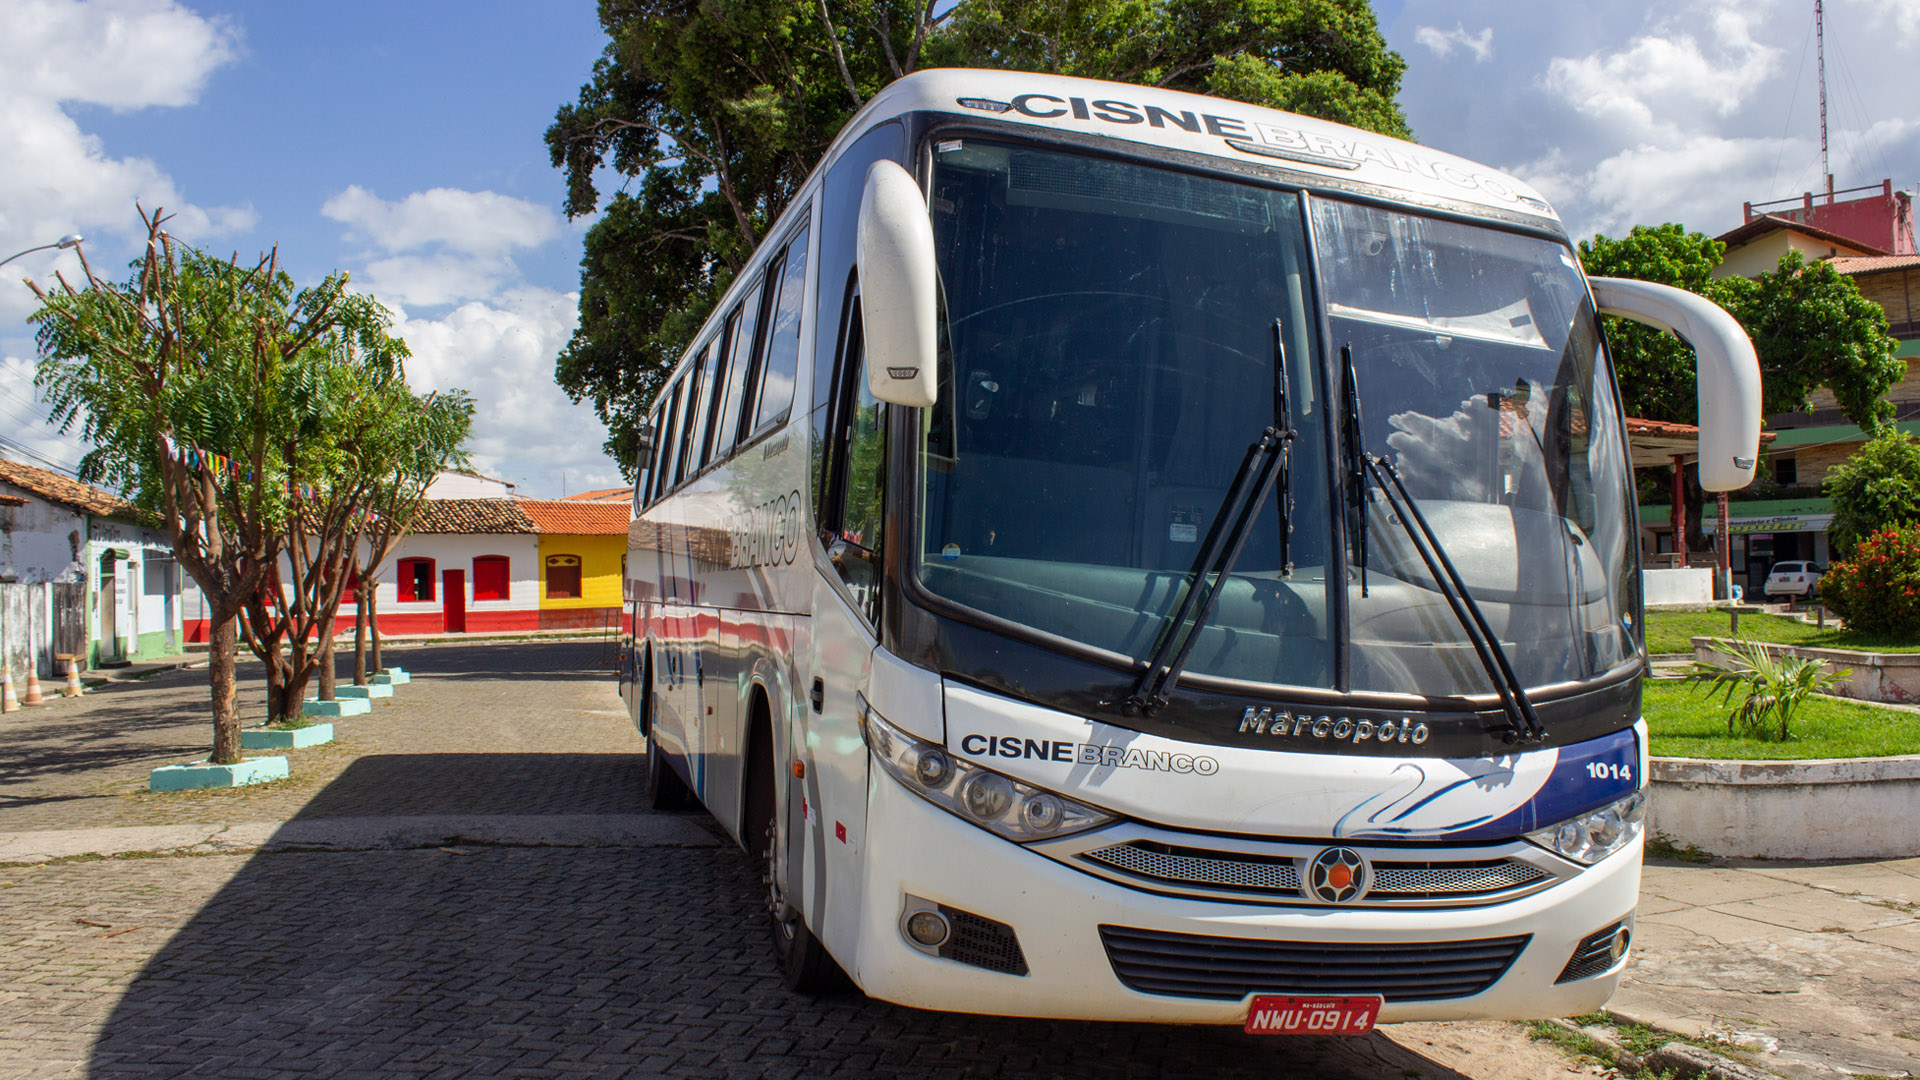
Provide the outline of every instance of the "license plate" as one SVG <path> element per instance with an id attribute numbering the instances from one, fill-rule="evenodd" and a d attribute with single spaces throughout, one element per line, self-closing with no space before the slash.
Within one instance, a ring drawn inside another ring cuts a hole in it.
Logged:
<path id="1" fill-rule="evenodd" d="M 1372 1031 L 1383 1002 L 1380 996 L 1350 996 L 1316 997 L 1261 995 L 1253 997 L 1244 1031 L 1252 1034 L 1331 1035 L 1353 1036 L 1364 1035 Z"/>

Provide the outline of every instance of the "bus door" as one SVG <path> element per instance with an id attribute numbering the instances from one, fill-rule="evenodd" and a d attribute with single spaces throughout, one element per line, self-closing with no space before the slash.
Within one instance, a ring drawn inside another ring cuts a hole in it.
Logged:
<path id="1" fill-rule="evenodd" d="M 810 671 L 815 693 L 809 720 L 814 727 L 812 746 L 859 747 L 858 693 L 868 684 L 879 621 L 884 547 L 881 531 L 886 450 L 884 432 L 885 406 L 870 395 L 860 354 L 861 331 L 856 291 L 849 302 L 838 369 L 825 428 L 827 444 L 820 479 L 821 501 L 816 511 L 830 566 L 816 578 L 812 608 Z M 825 851 L 824 909 L 811 908 L 824 942 L 841 947 L 858 939 L 860 863 L 866 824 L 867 755 L 846 750 L 817 756 L 815 768 L 820 772 L 816 833 Z"/>

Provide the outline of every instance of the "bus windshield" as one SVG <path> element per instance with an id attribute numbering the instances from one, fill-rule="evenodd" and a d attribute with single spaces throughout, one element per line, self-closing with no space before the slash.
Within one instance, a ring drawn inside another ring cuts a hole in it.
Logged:
<path id="1" fill-rule="evenodd" d="M 1336 649 L 1331 588 L 1345 588 L 1352 613 L 1351 689 L 1406 694 L 1486 694 L 1491 687 L 1435 585 L 1383 509 L 1369 509 L 1368 583 L 1362 596 L 1355 553 L 1335 550 L 1335 514 L 1348 513 L 1327 450 L 1341 400 L 1327 387 L 1302 199 L 1294 193 L 1091 156 L 967 139 L 938 143 L 931 201 L 948 327 L 939 404 L 923 413 L 913 575 L 934 596 L 1008 623 L 1137 660 L 1148 657 L 1167 630 L 1248 449 L 1269 427 L 1291 432 L 1289 481 L 1263 504 L 1185 668 L 1189 673 L 1280 686 L 1333 689 Z M 1367 451 L 1394 460 L 1489 619 L 1529 686 L 1589 677 L 1631 656 L 1626 459 L 1590 307 L 1567 248 L 1544 241 L 1316 200 L 1312 221 L 1336 341 L 1353 347 Z"/>

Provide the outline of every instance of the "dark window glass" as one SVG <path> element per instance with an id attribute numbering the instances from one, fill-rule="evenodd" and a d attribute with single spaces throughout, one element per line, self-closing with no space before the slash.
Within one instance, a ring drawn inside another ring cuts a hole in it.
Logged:
<path id="1" fill-rule="evenodd" d="M 689 387 L 683 411 L 686 416 L 675 476 L 675 484 L 698 471 L 699 446 L 707 417 L 706 404 L 710 383 L 712 348 L 709 342 L 709 347 L 695 357 L 688 370 Z"/>
<path id="2" fill-rule="evenodd" d="M 722 332 L 715 339 L 710 362 L 713 366 L 708 380 L 711 385 L 704 436 L 701 449 L 701 462 L 703 466 L 724 454 L 719 445 L 722 441 L 720 429 L 722 425 L 721 412 L 726 395 L 726 381 L 730 367 L 729 358 L 739 319 L 739 312 L 737 308 L 727 316 Z"/>
<path id="3" fill-rule="evenodd" d="M 729 325 L 729 342 L 724 384 L 717 404 L 714 457 L 718 458 L 730 453 L 737 441 L 741 426 L 741 404 L 754 354 L 757 327 L 760 323 L 761 288 L 757 283 L 747 294 Z"/>
<path id="4" fill-rule="evenodd" d="M 759 384 L 756 415 L 752 430 L 757 431 L 784 418 L 791 409 L 799 356 L 802 310 L 807 260 L 808 235 L 804 227 L 787 247 L 777 302 L 769 319 L 768 346 Z"/>
<path id="5" fill-rule="evenodd" d="M 510 562 L 507 556 L 480 556 L 473 561 L 473 597 L 474 601 L 489 600 L 501 601 L 510 599 Z"/>
<path id="6" fill-rule="evenodd" d="M 829 486 L 837 503 L 826 516 L 835 532 L 828 545 L 833 564 L 870 620 L 878 622 L 883 545 L 883 495 L 885 487 L 884 405 L 870 394 L 863 364 L 858 308 L 851 313 L 844 346 L 845 358 L 838 366 L 842 379 L 830 467 L 837 473 Z"/>
<path id="7" fill-rule="evenodd" d="M 659 461 L 654 496 L 658 498 L 665 495 L 671 488 L 674 482 L 672 466 L 679 446 L 679 428 L 682 398 L 686 381 L 684 377 L 677 380 L 667 392 L 666 420 L 660 435 L 660 444 L 657 456 Z"/>
<path id="8" fill-rule="evenodd" d="M 1782 486 L 1792 486 L 1798 484 L 1797 473 L 1797 460 L 1792 457 L 1775 457 L 1774 461 L 1775 481 Z"/>
<path id="9" fill-rule="evenodd" d="M 434 560 L 426 558 L 404 558 L 397 563 L 398 587 L 398 599 L 403 602 L 432 602 L 435 598 L 435 585 Z"/>

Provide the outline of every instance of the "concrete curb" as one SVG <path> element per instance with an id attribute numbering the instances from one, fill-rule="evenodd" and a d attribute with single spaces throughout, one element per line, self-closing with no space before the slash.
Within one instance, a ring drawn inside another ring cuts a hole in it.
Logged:
<path id="1" fill-rule="evenodd" d="M 1911 808 L 1920 797 L 1920 754 L 1877 758 L 1782 760 L 1652 758 L 1649 765 L 1651 804 L 1649 831 L 1720 856 L 1799 859 L 1861 859 L 1906 858 L 1920 854 L 1920 841 L 1911 828 Z"/>
<path id="2" fill-rule="evenodd" d="M 1629 1074 L 1648 1072 L 1671 1075 L 1684 1080 L 1779 1080 L 1775 1074 L 1678 1040 L 1679 1034 L 1660 1025 L 1609 1012 L 1609 1016 L 1616 1022 L 1645 1026 L 1676 1039 L 1641 1055 L 1635 1054 L 1618 1041 L 1609 1029 L 1602 1027 L 1583 1027 L 1565 1019 L 1551 1020 L 1553 1025 L 1569 1033 L 1584 1036 L 1608 1051 L 1620 1071 Z"/>
<path id="3" fill-rule="evenodd" d="M 373 851 L 461 845 L 535 847 L 718 847 L 723 842 L 688 815 L 641 814 L 573 815 L 439 815 L 328 818 L 305 820 L 34 831 L 0 834 L 0 863 L 41 863 L 57 859 L 143 855 L 166 856 L 294 851 Z"/>

